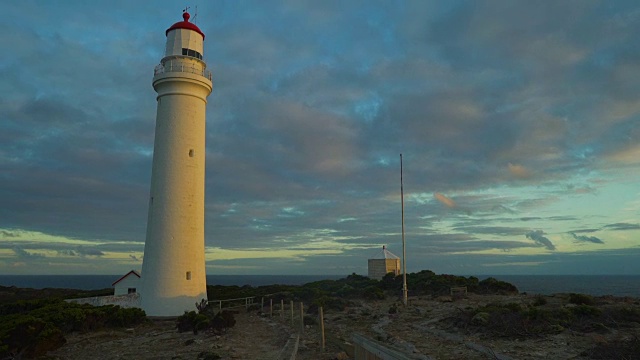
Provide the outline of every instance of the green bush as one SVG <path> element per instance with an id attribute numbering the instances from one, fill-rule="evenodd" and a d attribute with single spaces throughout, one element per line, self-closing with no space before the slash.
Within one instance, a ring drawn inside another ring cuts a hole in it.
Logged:
<path id="1" fill-rule="evenodd" d="M 537 295 L 534 299 L 533 304 L 533 306 L 542 306 L 547 304 L 547 298 L 541 295 Z"/>
<path id="2" fill-rule="evenodd" d="M 210 331 L 218 334 L 223 332 L 228 328 L 235 326 L 236 321 L 231 311 L 225 310 L 216 313 L 213 307 L 210 307 L 203 304 L 198 307 L 199 311 L 190 311 L 185 313 L 176 319 L 176 329 L 180 332 L 192 331 L 195 335 L 200 331 Z"/>
<path id="3" fill-rule="evenodd" d="M 594 304 L 594 300 L 592 296 L 587 295 L 583 294 L 571 293 L 569 296 L 569 303 L 579 305 L 592 305 Z"/>
<path id="4" fill-rule="evenodd" d="M 519 293 L 518 289 L 513 285 L 509 283 L 495 279 L 495 278 L 490 277 L 483 280 L 478 283 L 478 288 L 477 292 L 483 294 L 493 294 L 510 295 Z"/>
<path id="5" fill-rule="evenodd" d="M 85 331 L 107 327 L 116 327 L 131 326 L 145 321 L 146 317 L 144 311 L 137 309 L 124 309 L 117 306 L 112 306 L 92 307 L 94 306 L 68 303 L 58 299 L 40 300 L 20 301 L 2 306 L 3 320 L 0 324 L 0 353 L 0 358 L 7 357 L 12 353 L 23 353 L 28 357 L 38 356 L 63 345 L 65 341 L 64 334 L 74 331 Z"/>
<path id="6" fill-rule="evenodd" d="M 603 313 L 602 312 L 599 308 L 593 306 L 585 305 L 579 305 L 570 309 L 570 310 L 574 315 L 579 316 L 594 318 L 599 316 Z"/>

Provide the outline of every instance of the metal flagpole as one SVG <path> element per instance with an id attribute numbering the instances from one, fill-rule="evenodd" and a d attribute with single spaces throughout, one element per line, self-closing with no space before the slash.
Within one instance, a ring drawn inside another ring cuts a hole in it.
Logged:
<path id="1" fill-rule="evenodd" d="M 401 186 L 401 191 L 402 225 L 402 234 L 403 264 L 403 303 L 406 307 L 408 303 L 408 292 L 406 278 L 406 252 L 405 241 L 404 218 L 404 206 L 403 183 L 403 179 L 402 158 L 402 154 L 400 154 L 400 160 L 401 170 L 400 174 Z"/>

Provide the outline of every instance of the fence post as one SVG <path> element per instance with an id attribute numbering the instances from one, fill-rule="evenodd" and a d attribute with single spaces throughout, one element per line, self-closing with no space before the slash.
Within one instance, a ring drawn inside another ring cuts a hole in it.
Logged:
<path id="1" fill-rule="evenodd" d="M 219 303 L 219 311 L 222 311 L 222 300 L 220 300 Z"/>
<path id="2" fill-rule="evenodd" d="M 300 302 L 300 334 L 302 335 L 304 332 L 304 315 L 303 306 L 303 302 Z"/>
<path id="3" fill-rule="evenodd" d="M 261 307 L 260 309 L 261 313 L 264 313 L 264 297 L 261 297 Z"/>
<path id="4" fill-rule="evenodd" d="M 291 321 L 291 326 L 293 329 L 294 321 L 294 303 L 292 299 L 290 302 Z"/>
<path id="5" fill-rule="evenodd" d="M 324 324 L 323 307 L 319 307 L 320 326 L 321 336 L 321 344 L 322 352 L 326 351 L 325 350 L 325 339 Z"/>
<path id="6" fill-rule="evenodd" d="M 273 299 L 270 299 L 270 317 L 273 317 Z"/>
<path id="7" fill-rule="evenodd" d="M 281 300 L 280 317 L 282 320 L 284 317 L 284 301 L 282 298 Z"/>

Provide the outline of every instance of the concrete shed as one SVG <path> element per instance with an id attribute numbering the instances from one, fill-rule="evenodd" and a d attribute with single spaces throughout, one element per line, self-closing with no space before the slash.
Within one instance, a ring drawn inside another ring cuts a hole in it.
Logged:
<path id="1" fill-rule="evenodd" d="M 391 272 L 396 276 L 400 274 L 400 261 L 399 257 L 395 255 L 386 249 L 386 246 L 383 246 L 381 252 L 374 258 L 368 259 L 368 277 L 372 279 L 381 280 L 386 274 Z"/>
<path id="2" fill-rule="evenodd" d="M 139 288 L 141 275 L 134 270 L 132 270 L 111 284 L 114 288 L 114 295 L 124 295 L 128 294 L 137 293 Z"/>

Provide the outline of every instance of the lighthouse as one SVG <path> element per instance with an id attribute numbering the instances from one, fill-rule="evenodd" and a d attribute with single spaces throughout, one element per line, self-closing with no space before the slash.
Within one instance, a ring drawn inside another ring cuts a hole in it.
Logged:
<path id="1" fill-rule="evenodd" d="M 174 24 L 166 30 L 166 46 L 164 56 L 155 69 L 152 83 L 157 95 L 157 108 L 153 160 L 144 257 L 142 269 L 140 303 L 148 316 L 176 316 L 195 309 L 195 303 L 207 298 L 204 247 L 205 146 L 206 104 L 212 89 L 211 73 L 203 60 L 203 45 L 205 34 L 193 23 L 189 22 L 190 16 L 186 9 L 183 13 L 183 20 Z"/>

